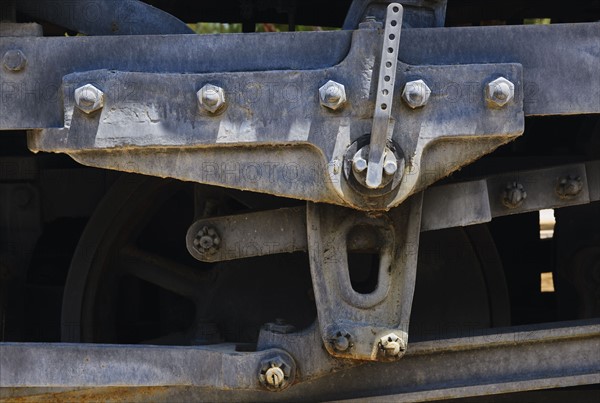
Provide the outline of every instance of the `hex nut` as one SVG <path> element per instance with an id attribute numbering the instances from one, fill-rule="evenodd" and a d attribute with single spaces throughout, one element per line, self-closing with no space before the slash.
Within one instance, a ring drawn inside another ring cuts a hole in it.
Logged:
<path id="1" fill-rule="evenodd" d="M 4 54 L 3 59 L 3 66 L 9 71 L 14 72 L 18 72 L 22 70 L 27 65 L 27 60 L 25 56 L 22 51 L 17 49 L 12 49 L 14 50 L 9 50 Z"/>
<path id="2" fill-rule="evenodd" d="M 197 233 L 193 241 L 193 244 L 195 248 L 199 253 L 207 255 L 216 253 L 220 246 L 221 241 L 220 237 L 215 229 L 211 227 L 205 226 Z"/>
<path id="3" fill-rule="evenodd" d="M 345 88 L 345 86 L 341 84 L 334 81 L 330 80 L 319 89 L 319 96 L 321 105 L 332 110 L 336 110 L 343 106 L 346 103 L 347 99 Z"/>
<path id="4" fill-rule="evenodd" d="M 502 196 L 502 202 L 504 206 L 511 209 L 516 208 L 523 204 L 523 203 L 527 197 L 527 193 L 524 189 L 523 185 L 517 182 L 507 183 Z"/>
<path id="5" fill-rule="evenodd" d="M 379 348 L 385 357 L 394 359 L 402 356 L 406 350 L 406 346 L 404 341 L 398 336 L 394 333 L 391 333 L 380 338 L 379 343 Z"/>
<path id="6" fill-rule="evenodd" d="M 259 381 L 264 388 L 273 391 L 280 391 L 285 389 L 293 383 L 295 375 L 295 364 L 291 358 L 291 357 L 284 355 L 276 355 L 276 356 L 262 360 L 259 369 Z"/>
<path id="7" fill-rule="evenodd" d="M 583 189 L 583 182 L 581 177 L 569 175 L 560 179 L 556 188 L 556 192 L 558 196 L 562 199 L 570 199 L 575 197 L 580 194 Z"/>
<path id="8" fill-rule="evenodd" d="M 332 346 L 336 351 L 340 352 L 344 352 L 349 350 L 353 345 L 352 340 L 352 336 L 347 331 L 343 330 L 337 330 L 339 331 L 332 332 L 330 336 L 330 341 Z"/>
<path id="9" fill-rule="evenodd" d="M 74 95 L 76 105 L 83 113 L 90 114 L 94 112 L 103 108 L 104 106 L 105 97 L 103 92 L 92 84 L 87 84 L 83 86 L 76 89 Z"/>
<path id="10" fill-rule="evenodd" d="M 414 109 L 425 106 L 428 102 L 431 94 L 431 90 L 423 80 L 417 80 L 413 81 L 407 82 L 403 90 L 402 97 L 403 99 L 410 108 Z"/>
<path id="11" fill-rule="evenodd" d="M 226 106 L 225 92 L 223 88 L 210 84 L 205 84 L 197 93 L 198 104 L 201 109 L 213 114 L 217 112 Z"/>
<path id="12" fill-rule="evenodd" d="M 500 77 L 487 84 L 485 92 L 486 99 L 489 105 L 497 107 L 502 107 L 508 103 L 514 98 L 515 92 L 515 88 L 513 83 L 504 77 Z"/>

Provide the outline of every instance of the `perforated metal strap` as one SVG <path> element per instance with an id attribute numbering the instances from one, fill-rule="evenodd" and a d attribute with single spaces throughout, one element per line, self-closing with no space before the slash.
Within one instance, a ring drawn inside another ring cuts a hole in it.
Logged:
<path id="1" fill-rule="evenodd" d="M 377 91 L 376 104 L 371 134 L 366 183 L 369 188 L 378 188 L 382 182 L 385 151 L 388 138 L 388 131 L 391 114 L 400 38 L 403 13 L 403 7 L 397 3 L 392 3 L 388 6 L 386 17 Z"/>

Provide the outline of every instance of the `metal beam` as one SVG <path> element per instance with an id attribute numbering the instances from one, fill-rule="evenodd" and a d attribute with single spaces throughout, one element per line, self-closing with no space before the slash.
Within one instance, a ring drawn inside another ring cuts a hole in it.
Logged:
<path id="1" fill-rule="evenodd" d="M 292 353 L 301 368 L 303 360 L 318 361 L 322 363 L 318 373 L 303 371 L 298 384 L 280 393 L 272 394 L 249 391 L 258 388 L 257 371 L 260 359 L 266 352 L 234 353 L 225 346 L 216 346 L 211 349 L 198 347 L 123 346 L 113 345 L 2 343 L 0 349 L 0 392 L 5 388 L 68 387 L 87 387 L 86 396 L 94 396 L 95 392 L 107 395 L 112 388 L 127 386 L 133 387 L 166 386 L 161 393 L 172 390 L 172 395 L 191 400 L 299 400 L 363 398 L 400 401 L 418 401 L 600 383 L 600 323 L 596 321 L 578 322 L 510 328 L 471 337 L 409 344 L 408 352 L 402 360 L 394 363 L 371 363 L 342 370 L 315 341 L 312 333 L 277 335 L 279 341 L 287 338 L 301 349 L 310 345 L 312 349 Z M 307 345 L 297 341 L 298 337 L 307 339 Z M 148 391 L 141 387 L 140 392 L 148 397 Z M 218 397 L 210 394 L 218 390 Z M 318 368 L 314 365 L 304 368 Z"/>
<path id="2" fill-rule="evenodd" d="M 137 0 L 19 0 L 17 6 L 18 11 L 38 21 L 47 21 L 59 26 L 88 35 L 117 35 L 190 34 L 194 33 L 186 24 L 173 16 L 161 10 Z"/>
<path id="3" fill-rule="evenodd" d="M 577 24 L 526 25 L 514 26 L 495 26 L 482 29 L 475 27 L 443 28 L 437 29 L 414 29 L 403 31 L 403 41 L 419 45 L 400 47 L 400 59 L 409 64 L 422 65 L 431 64 L 435 65 L 481 63 L 498 63 L 517 62 L 523 64 L 524 76 L 524 109 L 526 115 L 555 115 L 597 113 L 600 111 L 600 77 L 597 73 L 597 67 L 600 61 L 600 23 L 583 23 Z"/>
<path id="4" fill-rule="evenodd" d="M 59 87 L 63 76 L 72 72 L 109 68 L 123 71 L 181 73 L 221 72 L 324 68 L 338 64 L 349 51 L 352 31 L 327 32 L 262 34 L 258 35 L 217 35 L 83 37 L 24 39 L 4 39 L 0 45 L 0 55 L 11 49 L 20 49 L 28 60 L 27 68 L 18 74 L 1 74 L 0 81 L 3 102 L 0 108 L 0 129 L 62 127 L 62 107 Z M 596 73 L 599 56 L 600 23 L 581 24 L 419 29 L 403 29 L 403 43 L 419 45 L 400 47 L 400 60 L 411 65 L 430 65 L 519 63 L 523 65 L 525 77 L 525 113 L 529 115 L 587 113 L 600 113 L 600 79 Z M 472 96 L 477 92 L 466 81 L 433 86 L 431 90 L 449 100 Z"/>
<path id="5" fill-rule="evenodd" d="M 343 396 L 355 400 L 366 397 L 371 401 L 414 402 L 542 389 L 600 383 L 600 324 L 589 326 L 537 329 L 535 326 L 524 327 L 518 332 L 473 337 L 468 340 L 462 339 L 417 343 L 410 345 L 410 352 L 397 367 L 391 367 L 384 377 L 379 377 L 367 387 L 349 385 Z M 374 368 L 358 368 L 348 379 L 361 379 L 359 373 L 365 374 Z"/>
<path id="6" fill-rule="evenodd" d="M 600 161 L 592 161 L 584 164 L 574 164 L 535 170 L 514 172 L 493 176 L 486 179 L 433 186 L 424 191 L 421 225 L 421 232 L 486 223 L 497 217 L 552 208 L 559 208 L 591 203 L 600 200 Z M 302 206 L 227 216 L 204 218 L 192 223 L 185 239 L 190 252 L 197 260 L 212 262 L 307 250 L 306 221 L 306 209 Z M 219 234 L 221 245 L 212 254 L 200 253 L 194 244 L 197 234 L 204 227 L 212 228 Z M 527 196 L 518 206 L 506 206 L 503 202 L 507 185 L 514 183 L 522 184 Z M 378 246 L 377 239 L 368 236 L 348 238 L 348 251 L 376 250 Z M 581 190 L 569 197 L 561 197 L 557 191 L 561 181 L 570 177 L 576 181 L 581 180 Z"/>
<path id="7" fill-rule="evenodd" d="M 108 387 L 131 386 L 193 386 L 218 388 L 261 389 L 257 379 L 261 361 L 270 356 L 279 355 L 288 356 L 285 352 L 274 349 L 251 353 L 236 353 L 236 345 L 220 345 L 214 349 L 196 347 L 71 344 L 1 343 L 0 348 L 0 388 L 9 387 Z"/>
<path id="8" fill-rule="evenodd" d="M 72 72 L 109 68 L 124 71 L 167 73 L 193 73 L 284 70 L 307 70 L 332 66 L 340 62 L 349 50 L 352 32 L 335 31 L 324 34 L 318 32 L 250 35 L 237 34 L 221 35 L 106 36 L 102 37 L 89 36 L 30 38 L 3 38 L 0 44 L 0 56 L 10 50 L 19 49 L 28 61 L 26 67 L 20 71 L 0 74 L 1 103 L 0 108 L 0 130 L 12 128 L 17 129 L 55 127 L 64 127 L 61 83 L 64 76 Z"/>

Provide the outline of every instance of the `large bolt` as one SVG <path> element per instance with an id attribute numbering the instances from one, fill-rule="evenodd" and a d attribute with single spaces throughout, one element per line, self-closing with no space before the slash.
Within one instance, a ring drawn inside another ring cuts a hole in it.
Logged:
<path id="1" fill-rule="evenodd" d="M 88 84 L 83 86 L 76 89 L 74 95 L 75 103 L 80 110 L 87 114 L 90 114 L 104 107 L 104 94 L 101 90 L 90 84 Z"/>
<path id="2" fill-rule="evenodd" d="M 489 105 L 497 107 L 502 107 L 512 100 L 514 98 L 515 90 L 514 84 L 510 81 L 503 77 L 500 77 L 487 84 L 485 92 L 486 98 Z"/>
<path id="3" fill-rule="evenodd" d="M 384 173 L 388 175 L 393 175 L 397 172 L 398 168 L 398 162 L 396 157 L 393 152 L 389 151 L 387 151 L 384 160 Z"/>
<path id="4" fill-rule="evenodd" d="M 225 97 L 225 93 L 223 88 L 214 85 L 208 84 L 203 87 L 197 92 L 197 97 L 200 108 L 208 112 L 213 114 L 217 112 L 223 108 L 226 104 Z"/>
<path id="5" fill-rule="evenodd" d="M 363 172 L 367 169 L 368 165 L 367 161 L 362 155 L 362 150 L 359 150 L 355 155 L 352 160 L 352 167 L 354 172 L 359 173 Z"/>
<path id="6" fill-rule="evenodd" d="M 262 360 L 260 364 L 259 373 L 259 382 L 267 389 L 273 391 L 279 391 L 288 387 L 293 381 L 295 374 L 295 364 L 289 355 L 278 355 L 274 357 Z"/>
<path id="7" fill-rule="evenodd" d="M 563 199 L 568 199 L 573 198 L 580 194 L 583 189 L 583 183 L 581 177 L 575 177 L 569 175 L 569 176 L 561 178 L 556 188 L 556 192 L 559 197 Z"/>
<path id="8" fill-rule="evenodd" d="M 22 70 L 26 66 L 27 60 L 23 52 L 17 49 L 18 50 L 9 50 L 4 54 L 3 59 L 3 64 L 6 69 L 13 72 L 17 72 Z"/>
<path id="9" fill-rule="evenodd" d="M 345 104 L 347 100 L 346 93 L 344 85 L 341 84 L 334 81 L 330 80 L 319 89 L 319 93 L 320 101 L 321 105 L 325 107 L 333 110 L 337 110 Z"/>
<path id="10" fill-rule="evenodd" d="M 219 248 L 221 240 L 218 234 L 214 228 L 205 226 L 198 232 L 193 242 L 194 246 L 199 253 L 206 254 L 214 254 Z"/>
<path id="11" fill-rule="evenodd" d="M 352 145 L 347 151 L 344 163 L 346 179 L 350 180 L 351 186 L 358 185 L 362 186 L 356 190 L 362 191 L 365 187 L 369 191 L 373 190 L 368 187 L 366 183 L 366 172 L 370 163 L 368 160 L 370 150 L 370 146 L 366 145 L 356 151 L 357 145 Z M 378 189 L 383 189 L 390 185 L 394 187 L 399 184 L 404 173 L 405 163 L 404 158 L 398 154 L 402 153 L 395 149 L 391 145 L 385 147 L 381 169 L 383 174 L 381 183 Z"/>
<path id="12" fill-rule="evenodd" d="M 425 106 L 427 104 L 431 94 L 431 90 L 423 80 L 417 80 L 408 82 L 407 82 L 402 93 L 402 97 L 409 107 L 414 109 Z"/>
<path id="13" fill-rule="evenodd" d="M 523 185 L 517 182 L 513 182 L 507 184 L 502 196 L 502 202 L 506 207 L 511 208 L 516 208 L 520 206 L 528 196 L 524 189 Z"/>
<path id="14" fill-rule="evenodd" d="M 382 337 L 381 336 L 379 343 L 379 347 L 385 357 L 392 358 L 397 358 L 405 353 L 406 347 L 405 342 L 398 336 L 394 332 L 387 335 Z"/>

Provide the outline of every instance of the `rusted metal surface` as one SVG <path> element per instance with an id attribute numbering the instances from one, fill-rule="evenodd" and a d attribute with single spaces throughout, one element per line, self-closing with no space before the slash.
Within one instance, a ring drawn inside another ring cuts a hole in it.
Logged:
<path id="1" fill-rule="evenodd" d="M 239 390 L 246 378 L 243 371 L 232 378 L 233 383 L 221 384 L 220 380 L 229 373 L 225 365 L 216 371 L 222 375 L 215 377 L 215 369 L 210 365 L 218 355 L 244 363 L 248 355 L 258 357 L 263 353 L 238 353 L 232 356 L 218 347 L 212 350 L 194 348 L 136 346 L 1 344 L 2 371 L 0 394 L 3 399 L 23 393 L 16 388 L 25 386 L 43 388 L 44 398 L 53 398 L 51 385 L 88 384 L 91 388 L 70 391 L 58 388 L 54 399 L 84 397 L 91 399 L 129 399 L 136 401 L 151 399 L 190 401 L 263 400 L 293 401 L 319 398 L 329 400 L 368 397 L 372 399 L 403 401 L 420 401 L 595 383 L 600 382 L 600 359 L 596 353 L 600 342 L 600 324 L 592 321 L 510 328 L 464 338 L 412 343 L 403 359 L 394 363 L 372 363 L 342 370 L 343 365 L 351 364 L 346 360 L 336 361 L 313 343 L 316 332 L 289 335 L 275 334 L 261 334 L 263 346 L 271 343 L 296 345 L 308 364 L 300 374 L 300 381 L 288 389 L 279 393 Z M 189 367 L 186 373 L 195 375 L 191 378 L 178 373 L 176 368 Z M 138 367 L 131 366 L 131 354 L 141 360 Z M 120 363 L 128 362 L 121 372 L 114 372 L 114 366 Z M 169 370 L 147 372 L 151 364 Z M 216 384 L 210 389 L 197 387 L 212 380 Z M 167 377 L 171 383 L 163 388 L 157 388 Z M 41 397 L 32 389 L 32 402 Z M 163 360 L 165 354 L 172 358 L 181 355 L 178 360 Z M 383 371 L 387 376 L 371 376 Z M 315 376 L 323 378 L 304 383 Z M 321 361 L 320 370 L 314 365 Z M 258 366 L 251 371 L 254 377 Z M 261 387 L 256 379 L 256 385 L 250 388 Z"/>
<path id="2" fill-rule="evenodd" d="M 164 316 L 163 293 L 183 307 L 182 324 L 158 319 L 153 338 L 131 338 L 142 345 L 0 343 L 0 400 L 243 401 L 350 399 L 421 401 L 566 386 L 600 383 L 600 323 L 595 321 L 495 330 L 457 339 L 415 342 L 408 336 L 421 232 L 485 223 L 497 217 L 586 204 L 600 200 L 600 164 L 594 150 L 563 155 L 554 166 L 508 172 L 506 167 L 464 182 L 430 186 L 524 133 L 525 116 L 588 114 L 600 113 L 599 23 L 539 26 L 492 26 L 443 28 L 446 0 L 404 0 L 401 4 L 369 0 L 354 0 L 345 25 L 354 31 L 190 37 L 187 24 L 140 1 L 54 2 L 57 8 L 50 16 L 49 1 L 10 1 L 0 9 L 11 23 L 0 25 L 0 130 L 27 129 L 30 150 L 65 153 L 84 165 L 195 182 L 193 211 L 178 226 L 178 246 L 148 243 L 160 252 L 144 251 L 139 233 L 148 214 L 132 214 L 132 204 L 119 199 L 117 215 L 94 215 L 95 235 L 86 229 L 75 254 L 62 305 L 62 339 L 132 342 L 113 328 L 122 322 L 116 311 L 124 294 L 122 278 L 154 287 Z M 36 187 L 37 174 L 6 175 L 9 181 L 28 181 L 0 185 L 0 204 L 8 218 L 1 224 L 0 315 L 3 339 L 7 294 L 18 294 L 4 280 L 18 270 L 26 286 L 47 274 L 29 270 L 30 249 L 43 247 L 42 219 L 50 220 Z M 437 299 L 454 306 L 466 305 L 459 294 L 473 291 L 482 308 L 461 310 L 462 319 L 474 311 L 485 327 L 510 322 L 506 280 L 492 239 L 483 253 L 467 240 L 456 254 L 474 247 L 450 275 L 463 274 L 450 297 Z M 594 228 L 567 253 L 584 316 L 597 312 L 595 275 L 598 253 Z M 237 334 L 224 336 L 224 328 L 257 307 L 263 315 L 268 304 L 300 311 L 293 323 L 257 315 Z M 85 33 L 118 36 L 96 38 L 89 36 L 42 38 L 41 25 L 13 23 L 27 15 Z M 206 185 L 298 199 L 289 203 L 275 198 L 265 205 L 229 200 Z M 375 286 L 363 291 L 351 279 L 355 252 L 377 257 L 360 269 L 375 270 Z M 254 272 L 234 271 L 245 264 L 259 270 L 267 259 L 271 283 L 254 287 L 240 280 L 230 289 L 222 285 L 235 277 L 250 279 Z M 584 127 L 567 149 L 596 144 L 596 132 Z M 293 264 L 287 253 L 304 251 L 295 255 L 304 276 L 280 282 Z M 137 188 L 119 190 L 138 201 L 156 192 Z M 103 18 L 87 19 L 76 13 L 98 6 Z M 434 272 L 443 257 L 424 256 Z M 154 344 L 196 344 L 193 348 L 145 345 Z M 182 247 L 183 233 L 191 221 L 185 241 L 193 262 Z M 133 9 L 141 18 L 131 25 L 127 19 Z M 168 196 L 146 203 L 156 209 Z M 456 230 L 441 238 L 446 248 Z M 64 219 L 78 214 L 64 207 Z M 245 306 L 247 295 L 260 301 Z M 254 22 L 244 19 L 244 31 Z"/>
<path id="3" fill-rule="evenodd" d="M 331 206 L 307 204 L 307 231 L 308 249 L 320 330 L 325 347 L 332 356 L 364 360 L 397 360 L 404 354 L 408 340 L 408 326 L 415 283 L 422 200 L 422 194 L 417 194 L 400 207 L 385 215 L 370 217 L 363 213 Z M 348 259 L 348 240 L 352 233 L 371 232 L 377 240 L 378 268 L 375 288 L 368 293 L 356 292 L 351 283 Z M 394 341 L 404 346 L 393 355 L 387 354 L 381 339 L 393 333 L 397 335 Z M 338 341 L 341 336 L 349 339 L 340 350 Z"/>
<path id="4" fill-rule="evenodd" d="M 275 349 L 252 353 L 237 353 L 234 345 L 222 344 L 213 349 L 177 347 L 98 345 L 5 343 L 0 346 L 0 387 L 77 387 L 168 386 L 173 385 L 214 387 L 220 389 L 251 389 L 260 390 L 259 373 L 263 360 L 276 356 L 284 357 L 289 362 L 294 363 L 286 352 Z"/>
<path id="5" fill-rule="evenodd" d="M 385 210 L 395 206 L 442 177 L 520 135 L 524 124 L 522 92 L 502 109 L 487 108 L 482 90 L 492 76 L 501 75 L 510 78 L 520 89 L 522 70 L 518 64 L 444 66 L 410 66 L 399 63 L 396 85 L 401 86 L 414 78 L 441 83 L 478 82 L 479 97 L 463 97 L 448 103 L 443 94 L 430 100 L 428 107 L 414 110 L 401 103 L 399 93 L 390 104 L 395 125 L 391 139 L 407 158 L 403 172 L 396 172 L 397 180 L 373 192 L 363 192 L 352 187 L 342 169 L 348 149 L 371 131 L 374 96 L 371 90 L 376 57 L 380 50 L 381 36 L 376 29 L 354 31 L 351 49 L 343 62 L 334 67 L 316 70 L 197 74 L 153 74 L 101 70 L 67 75 L 62 83 L 67 128 L 30 132 L 29 145 L 33 151 L 65 152 L 86 165 L 175 178 L 314 201 L 344 205 L 365 210 Z M 225 111 L 217 115 L 198 112 L 196 91 L 207 83 L 218 85 L 231 94 Z M 92 114 L 83 113 L 73 106 L 72 90 L 93 81 L 105 93 L 105 108 Z M 317 88 L 334 78 L 345 86 L 347 105 L 334 111 L 321 107 Z M 283 89 L 273 90 L 271 83 L 286 83 Z"/>

